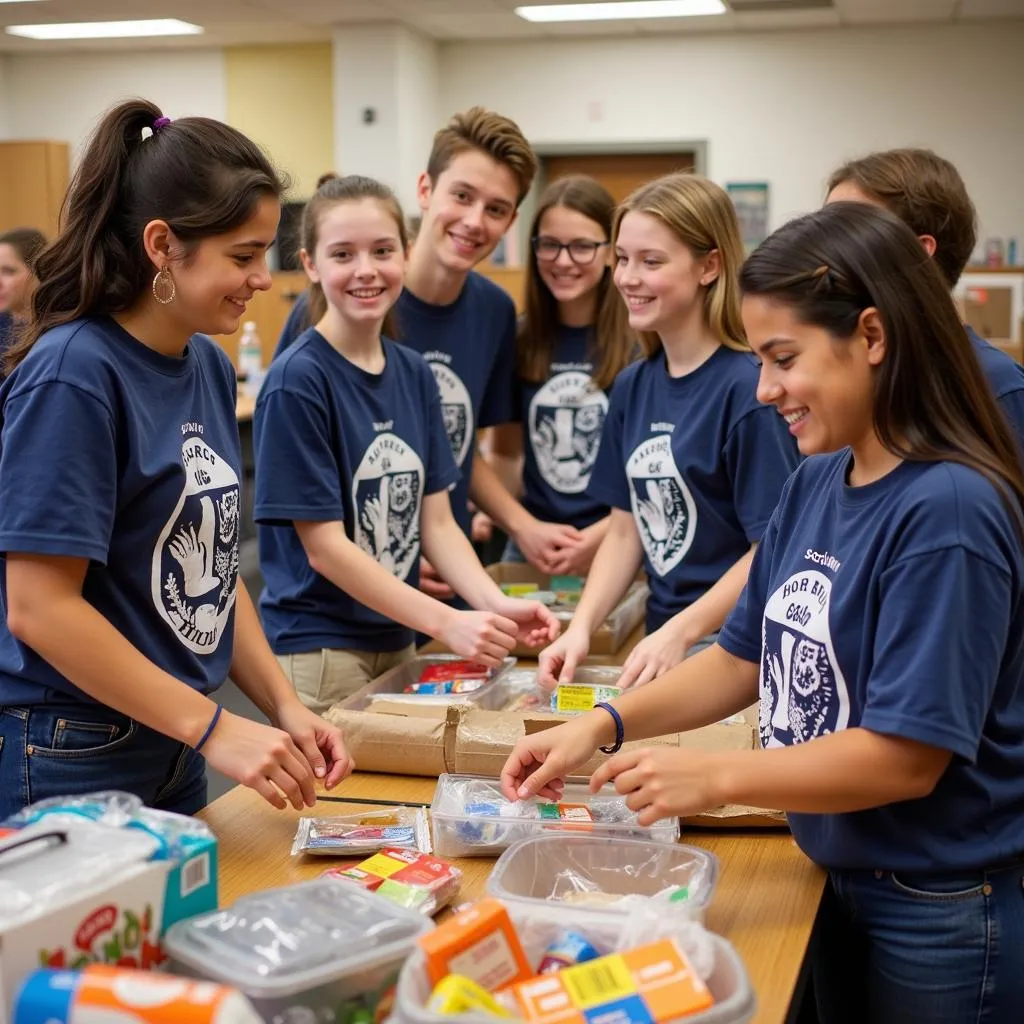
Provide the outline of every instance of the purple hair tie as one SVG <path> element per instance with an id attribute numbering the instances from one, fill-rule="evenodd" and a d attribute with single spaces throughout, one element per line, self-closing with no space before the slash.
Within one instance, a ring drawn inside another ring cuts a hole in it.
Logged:
<path id="1" fill-rule="evenodd" d="M 172 122 L 171 118 L 164 116 L 160 116 L 153 123 L 152 128 L 153 134 L 157 133 Z"/>

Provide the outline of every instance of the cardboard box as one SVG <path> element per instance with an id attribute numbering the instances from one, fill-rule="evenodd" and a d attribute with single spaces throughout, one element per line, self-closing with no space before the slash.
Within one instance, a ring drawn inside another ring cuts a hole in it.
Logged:
<path id="1" fill-rule="evenodd" d="M 431 983 L 434 987 L 451 974 L 467 978 L 489 991 L 496 991 L 530 978 L 533 974 L 505 906 L 497 900 L 484 899 L 450 917 L 434 930 L 420 937 L 418 942 L 426 957 L 426 970 Z"/>
<path id="2" fill-rule="evenodd" d="M 429 705 L 421 707 L 402 702 L 377 701 L 373 712 L 347 710 L 336 704 L 322 716 L 342 730 L 348 750 L 362 771 L 436 778 L 443 773 L 478 775 L 497 778 L 517 741 L 523 737 L 566 722 L 566 716 L 538 711 L 522 712 L 485 710 L 464 705 Z M 758 747 L 757 706 L 729 721 L 689 732 L 624 743 L 625 750 L 664 745 L 704 751 L 749 750 Z M 684 824 L 709 827 L 786 827 L 785 817 L 781 812 L 727 805 L 684 820 Z M 585 781 L 608 756 L 599 752 L 573 778 Z"/>
<path id="3" fill-rule="evenodd" d="M 404 703 L 377 702 L 375 712 L 348 711 L 337 705 L 324 714 L 325 719 L 342 729 L 347 748 L 362 771 L 421 776 L 435 778 L 444 773 L 478 775 L 497 778 L 515 744 L 522 737 L 567 722 L 564 716 L 541 712 L 520 713 L 482 710 L 461 705 L 417 707 Z M 749 724 L 714 724 L 699 730 L 624 744 L 624 749 L 666 745 L 706 750 L 732 750 L 751 749 L 755 740 Z M 587 778 L 608 756 L 598 753 L 579 771 L 578 778 Z"/>
<path id="4" fill-rule="evenodd" d="M 644 578 L 639 578 L 591 638 L 590 654 L 601 656 L 612 655 L 619 651 L 635 628 L 644 621 L 649 590 Z M 536 583 L 541 590 L 551 589 L 551 577 L 528 564 L 520 563 L 496 563 L 487 567 L 487 572 L 499 585 L 511 583 Z M 518 647 L 510 653 L 515 656 L 536 657 L 537 651 L 529 648 Z M 562 622 L 563 632 L 569 623 Z"/>

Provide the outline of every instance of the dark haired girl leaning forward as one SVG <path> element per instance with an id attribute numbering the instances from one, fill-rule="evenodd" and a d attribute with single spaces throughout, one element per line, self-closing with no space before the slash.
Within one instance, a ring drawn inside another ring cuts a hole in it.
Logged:
<path id="1" fill-rule="evenodd" d="M 717 643 L 651 684 L 573 722 L 520 741 L 503 772 L 505 792 L 550 792 L 599 745 L 702 726 L 738 711 L 760 696 L 761 750 L 710 753 L 666 747 L 618 753 L 593 775 L 592 786 L 612 780 L 643 823 L 730 803 L 785 809 L 801 849 L 830 871 L 814 983 L 823 1023 L 948 1024 L 1018 1022 L 1024 997 L 1024 598 L 1022 532 L 1024 482 L 1013 435 L 998 409 L 939 271 L 909 228 L 885 211 L 839 202 L 782 228 L 752 255 L 741 274 L 744 325 L 752 347 L 762 360 L 758 397 L 784 417 L 807 459 L 790 478 L 755 556 L 747 586 Z"/>
<path id="2" fill-rule="evenodd" d="M 315 803 L 314 776 L 333 786 L 351 768 L 340 734 L 302 706 L 271 653 L 238 570 L 240 445 L 235 415 L 235 378 L 229 359 L 206 334 L 232 333 L 254 292 L 270 287 L 265 255 L 278 225 L 282 183 L 262 151 L 227 125 L 200 117 L 171 122 L 151 103 L 135 99 L 110 110 L 96 129 L 68 194 L 63 231 L 38 262 L 31 323 L 7 356 L 11 375 L 0 392 L 0 542 L 4 620 L 0 625 L 0 819 L 41 798 L 108 788 L 130 790 L 157 807 L 191 814 L 205 804 L 204 760 L 280 807 Z M 274 724 L 262 725 L 222 710 L 211 696 L 229 674 Z"/>

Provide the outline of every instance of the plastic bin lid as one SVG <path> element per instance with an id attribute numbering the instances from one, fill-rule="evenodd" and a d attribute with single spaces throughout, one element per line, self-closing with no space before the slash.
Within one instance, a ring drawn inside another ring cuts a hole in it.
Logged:
<path id="1" fill-rule="evenodd" d="M 237 987 L 250 996 L 269 998 L 307 990 L 408 954 L 419 935 L 434 928 L 430 919 L 358 887 L 326 878 L 245 896 L 230 907 L 174 924 L 164 939 L 169 956 L 203 976 Z"/>

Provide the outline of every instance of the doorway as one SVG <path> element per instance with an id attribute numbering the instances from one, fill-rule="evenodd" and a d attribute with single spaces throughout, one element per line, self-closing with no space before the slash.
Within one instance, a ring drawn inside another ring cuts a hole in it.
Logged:
<path id="1" fill-rule="evenodd" d="M 678 171 L 694 171 L 696 162 L 696 153 L 683 151 L 671 153 L 607 153 L 554 155 L 542 157 L 542 174 L 545 184 L 571 174 L 585 174 L 594 178 L 604 186 L 617 202 L 621 202 L 638 187 L 656 178 Z"/>

